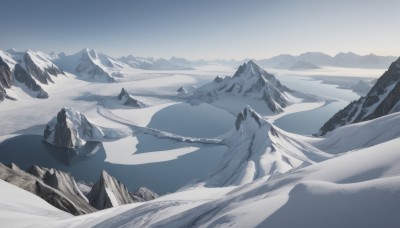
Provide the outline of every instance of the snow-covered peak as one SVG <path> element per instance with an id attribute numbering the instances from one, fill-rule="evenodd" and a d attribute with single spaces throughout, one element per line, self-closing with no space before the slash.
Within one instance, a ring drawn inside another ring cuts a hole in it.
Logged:
<path id="1" fill-rule="evenodd" d="M 222 78 L 218 77 L 212 82 L 201 87 L 194 92 L 191 98 L 196 99 L 200 99 L 207 102 L 213 102 L 219 99 L 220 96 L 229 96 L 242 97 L 247 99 L 249 98 L 260 101 L 262 105 L 264 105 L 274 113 L 279 113 L 283 111 L 283 108 L 292 103 L 293 103 L 290 97 L 293 95 L 291 90 L 284 86 L 276 79 L 274 75 L 268 73 L 251 60 L 238 67 L 238 68 L 233 77 L 228 77 Z"/>
<path id="2" fill-rule="evenodd" d="M 228 149 L 225 153 L 217 169 L 207 178 L 202 181 L 207 186 L 218 186 L 241 185 L 263 177 L 270 177 L 274 175 L 279 175 L 295 168 L 319 162 L 328 158 L 331 156 L 300 140 L 295 136 L 283 131 L 267 122 L 255 111 L 250 107 L 246 107 L 238 116 L 235 125 L 235 131 L 223 141 L 228 145 Z"/>
<path id="3" fill-rule="evenodd" d="M 103 131 L 97 126 L 92 124 L 88 121 L 84 115 L 77 111 L 72 108 L 64 107 L 57 115 L 53 120 L 48 123 L 44 132 L 44 137 L 46 141 L 58 147 L 64 147 L 69 148 L 80 147 L 86 144 L 86 140 L 96 141 L 96 139 L 99 140 L 104 137 Z"/>
<path id="4" fill-rule="evenodd" d="M 129 192 L 127 188 L 121 183 L 113 177 L 104 170 L 101 173 L 101 174 L 99 179 L 92 188 L 91 192 L 88 195 L 89 201 L 91 205 L 98 209 L 103 209 L 117 206 L 134 202 L 134 201 Z"/>
<path id="5" fill-rule="evenodd" d="M 245 63 L 239 67 L 235 74 L 234 74 L 233 78 L 237 77 L 244 78 L 250 78 L 254 76 L 260 76 L 264 73 L 267 73 L 250 59 L 247 64 Z"/>

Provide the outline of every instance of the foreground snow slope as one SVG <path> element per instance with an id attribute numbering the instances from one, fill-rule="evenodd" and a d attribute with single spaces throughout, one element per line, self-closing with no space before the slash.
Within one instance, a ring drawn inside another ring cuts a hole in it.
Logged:
<path id="1" fill-rule="evenodd" d="M 62 220 L 52 219 L 51 223 L 45 218 L 35 225 L 39 226 L 51 224 L 61 227 L 84 227 L 96 225 L 100 227 L 138 227 L 142 226 L 151 227 L 184 227 L 197 226 L 268 227 L 396 227 L 400 222 L 400 157 L 398 150 L 400 143 L 400 137 L 368 148 L 347 153 L 282 175 L 269 178 L 265 177 L 237 187 L 207 188 L 200 186 L 187 188 L 173 194 L 164 196 L 152 201 L 144 203 L 127 205 L 87 215 Z M 20 206 L 19 200 L 11 197 L 8 202 Z M 16 222 L 20 222 L 24 225 L 30 225 L 29 221 L 24 224 L 20 216 Z M 14 222 L 18 218 L 12 217 L 8 221 Z M 4 203 L 0 200 L 0 208 L 4 208 Z M 1 221 L 4 215 L 0 214 Z"/>
<path id="2" fill-rule="evenodd" d="M 398 214 L 400 210 L 400 156 L 398 152 L 399 138 L 376 146 L 343 155 L 296 171 L 274 180 L 261 179 L 239 187 L 225 194 L 215 201 L 210 193 L 210 200 L 204 200 L 185 201 L 179 200 L 179 194 L 186 195 L 185 191 L 175 194 L 176 199 L 172 201 L 166 197 L 136 207 L 99 224 L 99 227 L 122 226 L 179 227 L 200 226 L 269 227 L 397 227 L 400 221 Z M 166 211 L 173 216 L 160 216 Z M 208 193 L 199 188 L 197 194 Z M 173 214 L 172 210 L 178 212 Z"/>
<path id="3" fill-rule="evenodd" d="M 204 182 L 206 186 L 213 187 L 235 185 L 240 185 L 264 177 L 268 177 L 281 174 L 287 172 L 292 169 L 322 161 L 332 156 L 323 152 L 304 142 L 297 140 L 296 136 L 290 136 L 285 132 L 274 126 L 265 120 L 256 112 L 251 107 L 246 107 L 238 116 L 235 125 L 234 133 L 222 141 L 229 146 L 216 170 L 210 176 L 205 178 Z"/>
<path id="4" fill-rule="evenodd" d="M 35 195 L 6 182 L 0 179 L 0 216 L 1 226 L 8 227 L 37 226 L 42 226 L 46 224 L 49 226 L 48 222 L 53 222 L 58 219 L 73 217 L 73 216 L 52 206 L 42 199 Z"/>
<path id="5" fill-rule="evenodd" d="M 400 112 L 391 114 L 373 120 L 347 125 L 336 129 L 325 136 L 320 138 L 309 138 L 304 140 L 322 150 L 334 154 L 346 152 L 356 149 L 369 147 L 393 139 L 400 137 L 400 128 L 396 127 L 400 122 Z"/>

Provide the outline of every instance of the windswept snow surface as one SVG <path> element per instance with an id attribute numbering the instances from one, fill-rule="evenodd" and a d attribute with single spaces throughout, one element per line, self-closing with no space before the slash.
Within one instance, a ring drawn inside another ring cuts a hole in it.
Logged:
<path id="1" fill-rule="evenodd" d="M 193 187 L 145 203 L 129 205 L 78 217 L 60 220 L 52 219 L 58 227 L 74 226 L 78 227 L 95 225 L 99 227 L 135 227 L 139 226 L 156 227 L 222 226 L 243 227 L 293 227 L 397 227 L 400 221 L 398 214 L 400 210 L 400 156 L 398 152 L 399 138 L 375 146 L 345 154 L 289 173 L 272 179 L 264 178 L 237 187 L 215 188 Z M 41 224 L 45 225 L 47 220 L 43 219 Z"/>
<path id="2" fill-rule="evenodd" d="M 396 227 L 400 222 L 400 164 L 398 122 L 398 113 L 362 123 L 339 128 L 324 137 L 317 138 L 289 133 L 274 126 L 273 121 L 286 114 L 322 107 L 323 102 L 293 104 L 283 109 L 284 113 L 271 117 L 269 112 L 260 112 L 264 116 L 254 114 L 257 118 L 244 118 L 238 128 L 232 123 L 232 129 L 221 136 L 213 138 L 198 138 L 175 134 L 148 127 L 155 115 L 165 108 L 183 102 L 177 95 L 177 88 L 194 88 L 214 79 L 216 75 L 232 75 L 234 69 L 208 65 L 195 70 L 149 71 L 129 68 L 120 68 L 124 76 L 116 83 L 99 83 L 76 80 L 77 76 L 66 73 L 67 77 L 53 78 L 62 82 L 49 87 L 50 97 L 44 101 L 21 95 L 19 101 L 6 100 L 0 104 L 0 144 L 7 140 L 26 134 L 42 135 L 46 124 L 64 106 L 71 107 L 85 115 L 88 119 L 106 128 L 129 130 L 132 135 L 118 140 L 103 142 L 104 152 L 101 162 L 118 171 L 116 167 L 139 167 L 128 169 L 128 176 L 124 176 L 123 182 L 149 179 L 147 175 L 160 178 L 148 181 L 157 186 L 178 180 L 174 187 L 179 186 L 180 190 L 148 202 L 124 205 L 81 216 L 73 217 L 50 206 L 36 196 L 0 181 L 0 221 L 9 226 L 64 227 L 190 227 L 209 226 L 256 227 Z M 112 100 L 122 87 L 148 106 L 141 109 L 132 109 L 112 104 Z M 226 99 L 224 105 L 216 103 L 212 104 L 225 108 L 237 117 L 244 107 L 235 106 L 235 101 Z M 226 166 L 218 167 L 221 155 L 215 156 L 216 152 L 220 154 L 225 150 L 233 152 L 224 154 L 229 161 Z M 258 111 L 261 106 L 245 99 L 238 102 L 244 104 L 248 103 Z M 88 172 L 96 166 L 79 167 Z M 145 172 L 159 167 L 158 173 Z M 252 112 L 249 108 L 247 117 L 252 117 Z M 188 180 L 193 182 L 183 187 Z M 219 173 L 218 168 L 227 170 Z"/>
<path id="3" fill-rule="evenodd" d="M 56 208 L 37 196 L 31 193 L 13 185 L 2 180 L 0 180 L 0 216 L 1 226 L 8 227 L 46 226 L 50 227 L 52 222 L 62 219 L 73 217 L 73 216 Z"/>

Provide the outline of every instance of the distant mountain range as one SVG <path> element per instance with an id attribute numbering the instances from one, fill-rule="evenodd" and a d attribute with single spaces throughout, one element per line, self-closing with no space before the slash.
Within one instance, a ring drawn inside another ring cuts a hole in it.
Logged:
<path id="1" fill-rule="evenodd" d="M 268 68 L 295 69 L 313 69 L 321 67 L 332 66 L 337 67 L 360 68 L 387 68 L 391 63 L 398 58 L 394 56 L 380 56 L 372 54 L 366 55 L 358 55 L 354 53 L 350 52 L 344 53 L 342 52 L 332 57 L 332 56 L 323 53 L 317 52 L 308 52 L 297 56 L 285 54 L 276 56 L 268 59 L 263 59 L 256 61 L 261 67 Z"/>
<path id="2" fill-rule="evenodd" d="M 191 70 L 197 67 L 207 65 L 220 64 L 235 67 L 249 61 L 249 59 L 239 61 L 233 60 L 199 60 L 193 61 L 182 58 L 173 57 L 169 59 L 161 59 L 136 57 L 131 55 L 119 58 L 114 58 L 93 49 L 84 49 L 76 54 L 68 55 L 62 53 L 56 54 L 54 53 L 48 54 L 38 51 L 27 50 L 22 52 L 11 49 L 6 51 L 0 51 L 0 101 L 7 99 L 19 99 L 19 95 L 12 88 L 19 87 L 18 91 L 22 91 L 32 97 L 43 99 L 49 97 L 46 87 L 56 83 L 56 77 L 67 77 L 66 73 L 74 74 L 83 80 L 99 82 L 117 82 L 122 78 L 132 74 L 136 69 L 149 70 Z M 276 68 L 292 70 L 299 70 L 316 69 L 329 66 L 342 67 L 371 68 L 386 68 L 398 58 L 392 56 L 378 56 L 373 54 L 362 56 L 350 52 L 346 53 L 340 53 L 333 57 L 320 52 L 308 52 L 298 56 L 288 55 L 279 55 L 268 59 L 254 60 L 256 64 L 263 68 Z"/>

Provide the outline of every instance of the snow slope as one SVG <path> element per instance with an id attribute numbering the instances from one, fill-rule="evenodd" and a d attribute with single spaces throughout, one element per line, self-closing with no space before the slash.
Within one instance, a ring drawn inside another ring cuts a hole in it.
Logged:
<path id="1" fill-rule="evenodd" d="M 185 191 L 177 193 L 175 201 L 161 198 L 130 210 L 101 223 L 99 227 L 116 226 L 121 226 L 180 227 L 196 226 L 271 227 L 396 227 L 400 220 L 398 216 L 400 191 L 400 156 L 397 152 L 397 147 L 400 142 L 399 138 L 367 149 L 351 153 L 315 164 L 272 180 L 263 179 L 243 185 L 231 191 L 227 191 L 224 195 L 217 200 L 212 199 L 208 200 L 183 202 L 179 201 L 179 194 L 184 195 Z M 156 217 L 165 212 L 173 215 Z M 202 189 L 198 189 L 197 194 L 201 194 Z M 172 214 L 171 210 L 177 212 Z M 358 166 L 353 161 L 357 161 Z"/>
<path id="2" fill-rule="evenodd" d="M 50 222 L 55 222 L 55 220 L 65 219 L 73 216 L 52 206 L 42 199 L 35 195 L 17 187 L 2 180 L 0 180 L 0 219 L 2 226 L 6 227 L 41 226 L 52 226 Z"/>
<path id="3" fill-rule="evenodd" d="M 328 159 L 331 156 L 313 147 L 307 143 L 299 141 L 294 137 L 290 136 L 285 132 L 267 122 L 257 113 L 248 106 L 237 116 L 235 132 L 222 141 L 229 146 L 216 170 L 203 180 L 205 186 L 214 187 L 245 184 L 260 178 L 269 177 L 287 172 L 292 169 L 308 165 Z"/>
<path id="4" fill-rule="evenodd" d="M 346 152 L 356 149 L 369 147 L 381 143 L 400 137 L 400 129 L 397 127 L 400 122 L 400 112 L 390 114 L 376 119 L 353 124 L 340 127 L 322 137 L 306 139 L 309 143 L 322 150 L 334 154 Z"/>

